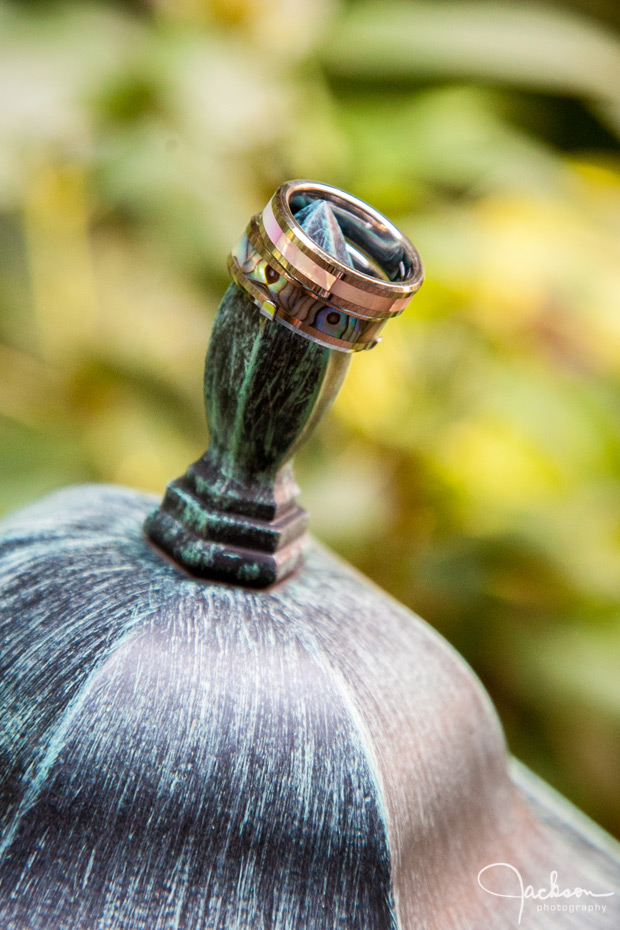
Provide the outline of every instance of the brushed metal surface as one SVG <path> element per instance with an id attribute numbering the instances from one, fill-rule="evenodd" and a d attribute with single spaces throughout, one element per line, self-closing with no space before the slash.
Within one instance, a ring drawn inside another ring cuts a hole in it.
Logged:
<path id="1" fill-rule="evenodd" d="M 315 543 L 299 573 L 263 592 L 196 580 L 166 560 L 144 539 L 141 526 L 154 499 L 119 487 L 91 487 L 58 492 L 6 521 L 0 528 L 0 927 L 4 930 L 190 930 L 224 928 L 502 930 L 518 926 L 519 900 L 486 893 L 477 882 L 480 870 L 493 863 L 509 863 L 536 890 L 548 885 L 553 870 L 562 890 L 581 888 L 614 896 L 552 899 L 547 904 L 605 904 L 605 911 L 538 911 L 542 901 L 526 899 L 521 922 L 523 928 L 620 928 L 620 860 L 616 846 L 527 771 L 509 761 L 500 725 L 488 696 L 464 661 L 429 626 Z M 514 894 L 515 873 L 495 870 L 493 890 Z"/>

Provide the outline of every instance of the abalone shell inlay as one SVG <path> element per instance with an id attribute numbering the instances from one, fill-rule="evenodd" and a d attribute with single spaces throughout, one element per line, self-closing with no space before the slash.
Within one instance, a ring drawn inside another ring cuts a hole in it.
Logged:
<path id="1" fill-rule="evenodd" d="M 346 352 L 368 349 L 376 345 L 386 320 L 363 319 L 332 305 L 319 300 L 310 292 L 262 255 L 251 240 L 252 234 L 245 233 L 231 254 L 231 273 L 236 283 L 272 318 L 327 347 Z M 319 200 L 303 208 L 295 217 L 301 227 L 326 251 L 344 264 L 353 265 L 344 237 L 329 205 Z"/>

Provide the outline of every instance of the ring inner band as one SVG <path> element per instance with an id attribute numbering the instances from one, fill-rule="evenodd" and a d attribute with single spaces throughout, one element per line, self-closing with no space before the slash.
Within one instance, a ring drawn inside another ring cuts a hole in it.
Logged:
<path id="1" fill-rule="evenodd" d="M 348 268 L 346 272 L 341 271 L 340 263 L 323 259 L 318 246 L 307 247 L 302 251 L 303 243 L 299 240 L 291 241 L 275 218 L 269 202 L 262 214 L 250 222 L 248 234 L 254 245 L 267 259 L 275 263 L 287 277 L 296 280 L 322 300 L 340 307 L 361 318 L 370 319 L 383 319 L 397 315 L 404 310 L 416 288 L 407 288 L 364 275 L 352 268 Z"/>
<path id="2" fill-rule="evenodd" d="M 379 280 L 403 283 L 414 276 L 414 265 L 411 257 L 407 255 L 400 238 L 394 239 L 384 223 L 379 228 L 375 219 L 370 223 L 367 212 L 359 209 L 355 203 L 345 202 L 335 194 L 330 196 L 324 192 L 316 195 L 308 191 L 300 191 L 289 198 L 289 206 L 293 217 L 308 205 L 322 199 L 328 202 L 337 220 L 345 238 L 354 268 L 359 272 Z"/>
<path id="3" fill-rule="evenodd" d="M 255 247 L 266 253 L 284 269 L 285 274 L 297 280 L 321 299 L 334 304 L 363 319 L 389 318 L 402 312 L 423 281 L 423 269 L 418 253 L 408 239 L 384 217 L 368 205 L 345 193 L 325 185 L 293 180 L 278 189 L 257 219 L 258 237 L 253 237 Z M 301 210 L 318 201 L 326 202 L 344 238 L 350 263 L 345 264 L 324 250 L 295 219 Z"/>

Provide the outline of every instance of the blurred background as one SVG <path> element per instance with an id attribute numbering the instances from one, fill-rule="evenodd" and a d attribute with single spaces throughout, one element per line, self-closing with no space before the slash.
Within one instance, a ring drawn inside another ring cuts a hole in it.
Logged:
<path id="1" fill-rule="evenodd" d="M 53 3 L 0 0 L 0 511 L 7 512 L 58 486 L 104 480 L 161 492 L 206 446 L 200 379 L 209 330 L 227 280 L 225 258 L 250 217 L 286 178 L 308 177 L 346 188 L 384 212 L 409 234 L 424 258 L 428 280 L 406 313 L 388 327 L 381 347 L 358 357 L 332 413 L 297 461 L 297 475 L 314 533 L 433 624 L 465 655 L 496 701 L 513 752 L 616 835 L 620 834 L 620 9 L 614 0 L 573 0 L 564 3 L 287 0 L 171 0 Z"/>

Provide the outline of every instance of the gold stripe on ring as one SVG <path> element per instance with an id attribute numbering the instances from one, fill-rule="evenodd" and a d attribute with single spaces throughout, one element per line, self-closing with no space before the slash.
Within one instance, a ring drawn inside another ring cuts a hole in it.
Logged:
<path id="1" fill-rule="evenodd" d="M 354 328 L 360 330 L 357 338 L 353 341 L 343 339 L 325 332 L 295 316 L 293 312 L 289 312 L 279 303 L 277 294 L 272 294 L 267 287 L 256 281 L 242 269 L 233 250 L 228 259 L 228 270 L 235 284 L 248 294 L 264 315 L 284 325 L 291 330 L 300 332 L 313 341 L 329 348 L 347 352 L 360 351 L 370 349 L 380 342 L 379 333 L 385 321 L 360 320 Z M 296 282 L 287 279 L 294 288 L 299 291 L 299 296 L 302 301 L 307 291 Z M 318 300 L 319 310 L 330 311 L 331 307 Z"/>
<path id="2" fill-rule="evenodd" d="M 323 292 L 323 296 L 328 296 L 338 276 L 318 264 L 314 258 L 300 250 L 297 246 L 280 227 L 273 212 L 271 200 L 269 201 L 262 213 L 261 219 L 263 228 L 272 246 L 281 257 L 285 258 L 290 267 L 304 274 L 319 290 Z"/>
<path id="3" fill-rule="evenodd" d="M 345 192 L 324 184 L 299 180 L 290 181 L 278 188 L 265 208 L 272 213 L 277 224 L 289 239 L 305 254 L 311 256 L 318 265 L 331 271 L 337 277 L 353 283 L 357 289 L 381 296 L 390 296 L 396 299 L 412 296 L 422 283 L 423 269 L 419 255 L 410 241 L 387 218 L 359 199 Z M 340 262 L 316 244 L 298 224 L 289 203 L 290 198 L 305 192 L 321 197 L 328 203 L 348 212 L 374 231 L 379 230 L 399 247 L 403 256 L 408 258 L 414 273 L 406 280 L 377 279 Z"/>
<path id="4" fill-rule="evenodd" d="M 254 216 L 229 259 L 229 270 L 234 282 L 247 294 L 265 316 L 322 345 L 347 352 L 370 348 L 379 341 L 379 333 L 387 320 L 403 311 L 423 281 L 423 268 L 419 255 L 408 239 L 387 219 L 357 198 L 324 184 L 305 181 L 291 181 L 279 187 L 261 213 Z M 311 238 L 297 220 L 298 211 L 322 200 L 331 208 L 350 253 L 341 259 L 334 257 Z"/>
<path id="5" fill-rule="evenodd" d="M 281 274 L 289 280 L 294 281 L 314 294 L 317 298 L 361 319 L 388 319 L 401 314 L 412 297 L 408 296 L 398 301 L 389 298 L 382 301 L 378 298 L 373 299 L 373 306 L 369 308 L 361 307 L 357 292 L 352 288 L 354 299 L 348 299 L 336 293 L 336 289 L 341 290 L 342 281 L 337 280 L 331 292 L 318 288 L 314 280 L 304 275 L 279 252 L 274 249 L 271 240 L 266 240 L 266 235 L 262 234 L 261 216 L 257 215 L 250 220 L 246 233 L 254 248 Z"/>
<path id="6" fill-rule="evenodd" d="M 267 252 L 286 272 L 326 302 L 333 304 L 362 319 L 386 319 L 401 314 L 422 282 L 423 271 L 419 255 L 408 239 L 383 217 L 363 202 L 323 185 L 306 182 L 289 182 L 275 193 L 261 214 L 255 218 L 263 243 L 262 253 Z M 287 202 L 287 191 L 298 189 L 332 193 L 332 200 L 344 209 L 348 206 L 356 217 L 367 217 L 375 222 L 376 228 L 385 229 L 409 262 L 414 274 L 404 283 L 373 278 L 332 258 L 310 239 L 296 221 Z M 259 247 L 258 238 L 253 236 L 254 246 Z"/>

